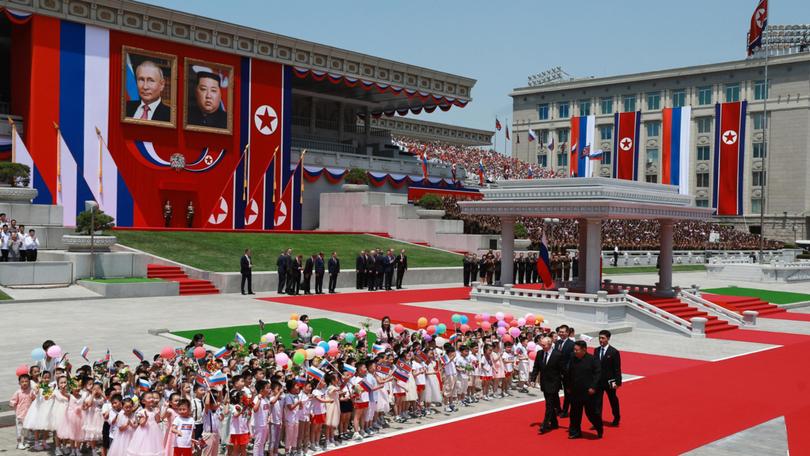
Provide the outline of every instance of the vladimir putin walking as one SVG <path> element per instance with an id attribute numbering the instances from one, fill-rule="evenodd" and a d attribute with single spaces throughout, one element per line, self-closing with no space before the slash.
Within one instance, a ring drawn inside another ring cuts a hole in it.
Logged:
<path id="1" fill-rule="evenodd" d="M 242 295 L 246 295 L 245 288 L 245 284 L 247 281 L 248 289 L 247 293 L 252 295 L 255 293 L 252 290 L 252 264 L 251 253 L 250 249 L 246 249 L 244 254 L 240 261 L 241 283 L 241 291 Z"/>
<path id="2" fill-rule="evenodd" d="M 534 366 L 530 376 L 530 381 L 535 381 L 539 374 L 539 384 L 545 400 L 545 413 L 543 421 L 539 431 L 541 435 L 553 429 L 558 429 L 557 412 L 560 407 L 559 392 L 562 387 L 562 357 L 561 353 L 553 348 L 552 341 L 550 337 L 543 337 L 540 342 L 543 351 L 538 352 L 534 362 Z"/>

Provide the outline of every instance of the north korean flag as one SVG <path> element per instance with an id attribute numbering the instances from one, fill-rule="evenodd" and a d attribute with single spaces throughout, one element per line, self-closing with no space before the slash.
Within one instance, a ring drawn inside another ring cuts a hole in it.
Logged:
<path id="1" fill-rule="evenodd" d="M 713 188 L 713 206 L 717 211 L 717 215 L 742 215 L 743 205 L 743 190 L 745 122 L 747 105 L 746 101 L 716 104 L 715 123 L 715 142 Z"/>
<path id="2" fill-rule="evenodd" d="M 761 0 L 757 6 L 751 18 L 747 42 L 747 49 L 748 57 L 762 47 L 762 36 L 767 25 L 768 13 L 768 4 L 767 0 Z"/>
<path id="3" fill-rule="evenodd" d="M 613 147 L 616 157 L 613 163 L 613 173 L 615 178 L 629 180 L 638 180 L 639 136 L 640 120 L 641 114 L 639 110 L 635 112 L 628 112 L 616 113 L 614 117 L 614 142 Z"/>

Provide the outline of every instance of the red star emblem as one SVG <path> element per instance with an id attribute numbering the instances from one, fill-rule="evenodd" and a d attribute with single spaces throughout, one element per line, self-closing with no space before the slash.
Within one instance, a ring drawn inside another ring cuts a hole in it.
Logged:
<path id="1" fill-rule="evenodd" d="M 227 215 L 227 212 L 219 205 L 218 205 L 214 208 L 213 215 L 215 219 L 219 219 L 220 215 Z"/>
<path id="2" fill-rule="evenodd" d="M 271 125 L 274 120 L 276 120 L 275 116 L 270 115 L 269 110 L 266 106 L 264 112 L 264 113 L 258 115 L 257 117 L 260 119 L 261 125 L 259 128 L 261 130 L 265 128 L 272 130 L 272 126 Z"/>
<path id="3" fill-rule="evenodd" d="M 625 149 L 630 147 L 631 141 L 628 139 L 624 139 L 626 140 L 622 141 L 623 148 L 625 148 Z"/>
<path id="4" fill-rule="evenodd" d="M 725 136 L 726 141 L 729 143 L 733 143 L 735 136 L 733 133 L 734 132 L 728 132 Z"/>

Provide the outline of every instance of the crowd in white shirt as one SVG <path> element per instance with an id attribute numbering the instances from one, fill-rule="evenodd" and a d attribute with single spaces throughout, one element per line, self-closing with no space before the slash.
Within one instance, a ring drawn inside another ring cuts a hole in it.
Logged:
<path id="1" fill-rule="evenodd" d="M 26 231 L 24 225 L 18 225 L 16 220 L 12 219 L 8 221 L 5 213 L 0 213 L 0 262 L 36 261 L 40 243 L 33 228 Z"/>

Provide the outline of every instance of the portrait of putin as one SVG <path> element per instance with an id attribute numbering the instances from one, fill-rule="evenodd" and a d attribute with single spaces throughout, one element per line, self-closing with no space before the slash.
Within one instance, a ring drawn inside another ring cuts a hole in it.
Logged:
<path id="1" fill-rule="evenodd" d="M 171 122 L 171 109 L 162 101 L 162 93 L 166 85 L 166 78 L 164 71 L 159 64 L 152 60 L 147 59 L 140 62 L 136 67 L 134 71 L 135 75 L 135 81 L 138 93 L 139 99 L 128 101 L 126 105 L 126 116 L 138 120 L 147 120 L 163 122 Z"/>

